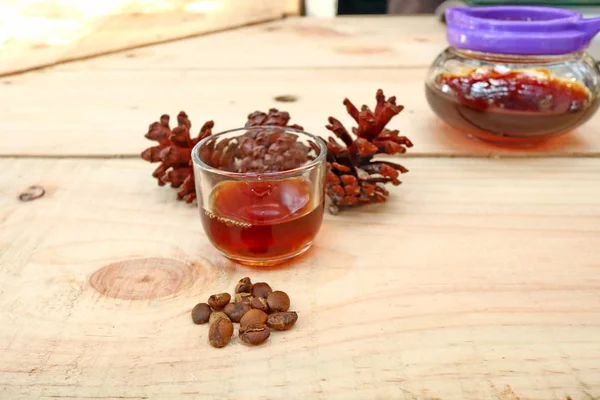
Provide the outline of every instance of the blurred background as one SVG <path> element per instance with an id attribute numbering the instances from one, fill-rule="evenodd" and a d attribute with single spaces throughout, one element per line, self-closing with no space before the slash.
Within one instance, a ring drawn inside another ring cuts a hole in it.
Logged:
<path id="1" fill-rule="evenodd" d="M 453 6 L 506 5 L 510 4 L 559 6 L 575 9 L 587 17 L 600 17 L 600 0 L 379 0 L 0 0 L 0 76 L 84 58 L 228 29 L 290 17 L 332 18 L 338 16 L 383 15 L 429 15 L 442 23 L 445 8 Z M 596 36 L 589 51 L 593 57 L 600 59 L 600 35 Z"/>
<path id="2" fill-rule="evenodd" d="M 304 0 L 305 15 L 314 16 L 385 14 L 431 14 L 435 13 L 442 14 L 444 9 L 450 6 L 511 5 L 543 5 L 563 7 L 577 9 L 586 15 L 600 15 L 600 1 L 596 0 L 515 0 L 511 1 L 493 0 Z"/>

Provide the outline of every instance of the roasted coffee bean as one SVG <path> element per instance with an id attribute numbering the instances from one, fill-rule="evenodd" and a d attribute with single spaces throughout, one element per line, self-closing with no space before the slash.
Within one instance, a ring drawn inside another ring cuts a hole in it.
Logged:
<path id="1" fill-rule="evenodd" d="M 240 280 L 236 286 L 235 291 L 236 295 L 238 293 L 251 293 L 252 291 L 252 286 L 253 286 L 249 277 L 245 277 Z"/>
<path id="2" fill-rule="evenodd" d="M 240 323 L 241 326 L 249 326 L 255 324 L 266 324 L 267 320 L 267 314 L 261 310 L 255 309 L 251 309 L 241 318 Z"/>
<path id="3" fill-rule="evenodd" d="M 224 307 L 223 311 L 229 318 L 233 322 L 240 322 L 241 318 L 252 308 L 248 305 L 243 303 L 229 303 Z"/>
<path id="4" fill-rule="evenodd" d="M 193 323 L 198 324 L 203 324 L 209 321 L 210 316 L 212 311 L 208 304 L 204 303 L 198 303 L 192 310 L 191 314 Z"/>
<path id="5" fill-rule="evenodd" d="M 237 303 L 241 303 L 239 302 L 246 304 L 251 305 L 251 304 L 253 297 L 251 293 L 237 293 L 235 296 L 235 302 Z"/>
<path id="6" fill-rule="evenodd" d="M 272 291 L 271 287 L 266 283 L 264 282 L 258 282 L 253 285 L 252 294 L 254 297 L 258 297 L 267 298 Z"/>
<path id="7" fill-rule="evenodd" d="M 280 312 L 274 313 L 269 315 L 267 321 L 267 325 L 271 328 L 276 330 L 283 331 L 291 329 L 296 322 L 298 318 L 297 312 Z"/>
<path id="8" fill-rule="evenodd" d="M 220 318 L 211 324 L 209 331 L 209 340 L 210 344 L 214 347 L 221 348 L 228 344 L 233 334 L 233 324 L 228 319 Z"/>
<path id="9" fill-rule="evenodd" d="M 219 311 L 221 310 L 230 302 L 231 298 L 230 294 L 226 293 L 221 293 L 219 294 L 215 294 L 210 296 L 208 300 L 208 305 L 214 310 Z"/>
<path id="10" fill-rule="evenodd" d="M 269 313 L 269 305 L 267 304 L 267 300 L 261 297 L 254 297 L 251 303 L 251 307 L 255 309 L 258 309 L 266 313 Z"/>
<path id="11" fill-rule="evenodd" d="M 270 334 L 270 329 L 264 324 L 252 324 L 252 325 L 240 327 L 239 334 L 241 340 L 246 343 L 252 345 L 258 345 L 263 343 L 269 338 Z"/>
<path id="12" fill-rule="evenodd" d="M 228 315 L 221 311 L 215 312 L 217 311 L 213 311 L 210 316 L 209 321 L 210 324 L 213 324 L 213 322 L 220 318 L 221 318 L 225 319 L 229 321 L 230 320 L 228 316 Z"/>
<path id="13" fill-rule="evenodd" d="M 281 291 L 274 291 L 268 296 L 267 301 L 269 307 L 271 311 L 276 312 L 284 312 L 289 310 L 290 304 L 290 298 L 285 292 Z"/>

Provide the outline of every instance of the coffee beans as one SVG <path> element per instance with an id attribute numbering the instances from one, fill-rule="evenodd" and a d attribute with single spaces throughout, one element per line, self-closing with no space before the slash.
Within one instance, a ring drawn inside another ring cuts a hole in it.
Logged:
<path id="1" fill-rule="evenodd" d="M 220 348 L 227 346 L 232 339 L 234 330 L 233 323 L 240 323 L 238 334 L 239 340 L 249 345 L 259 345 L 266 342 L 270 337 L 272 331 L 285 331 L 291 329 L 298 319 L 298 313 L 289 310 L 290 306 L 290 298 L 285 292 L 277 290 L 273 291 L 270 285 L 265 282 L 252 283 L 249 277 L 244 277 L 236 284 L 234 302 L 230 302 L 233 297 L 228 293 L 214 294 L 210 296 L 207 303 L 199 303 L 192 310 L 192 320 L 194 324 L 210 324 L 208 335 L 209 342 L 213 347 Z"/>
<path id="2" fill-rule="evenodd" d="M 209 321 L 210 316 L 212 311 L 208 304 L 204 303 L 199 303 L 193 308 L 191 313 L 192 321 L 196 324 L 204 324 Z"/>
<path id="3" fill-rule="evenodd" d="M 240 322 L 241 318 L 252 308 L 248 305 L 243 303 L 228 303 L 224 308 L 224 312 L 229 318 L 233 322 Z"/>
<path id="4" fill-rule="evenodd" d="M 272 291 L 271 287 L 266 283 L 264 282 L 259 282 L 255 284 L 254 283 L 252 290 L 252 294 L 254 297 L 258 297 L 267 298 Z"/>
<path id="5" fill-rule="evenodd" d="M 244 342 L 251 345 L 258 345 L 264 343 L 270 336 L 270 329 L 264 324 L 252 324 L 252 325 L 240 327 L 239 332 L 240 339 Z"/>
<path id="6" fill-rule="evenodd" d="M 219 294 L 215 294 L 210 296 L 208 300 L 208 304 L 213 310 L 218 311 L 222 310 L 226 305 L 230 302 L 231 298 L 230 294 L 226 293 L 221 293 Z"/>
<path id="7" fill-rule="evenodd" d="M 265 312 L 257 309 L 251 309 L 241 318 L 240 323 L 241 326 L 247 326 L 257 324 L 266 324 L 268 316 Z"/>
<path id="8" fill-rule="evenodd" d="M 288 310 L 290 305 L 290 298 L 285 292 L 281 291 L 274 291 L 268 296 L 267 300 L 268 306 L 272 312 L 284 312 Z"/>
<path id="9" fill-rule="evenodd" d="M 250 293 L 252 292 L 252 288 L 253 286 L 249 277 L 245 277 L 240 280 L 236 286 L 235 291 L 236 295 L 238 293 Z"/>
<path id="10" fill-rule="evenodd" d="M 297 320 L 298 316 L 296 312 L 277 312 L 269 315 L 267 321 L 267 325 L 271 328 L 280 331 L 290 330 Z"/>
<path id="11" fill-rule="evenodd" d="M 240 302 L 246 304 L 247 304 L 250 306 L 253 299 L 254 298 L 251 293 L 239 293 L 235 295 L 235 301 L 236 303 Z"/>
<path id="12" fill-rule="evenodd" d="M 210 343 L 213 347 L 220 348 L 226 346 L 229 342 L 233 334 L 233 325 L 229 319 L 217 318 L 211 325 L 209 331 L 209 339 Z"/>
<path id="13" fill-rule="evenodd" d="M 212 312 L 209 319 L 209 323 L 211 324 L 218 319 L 221 318 L 228 320 L 230 320 L 230 319 L 225 313 L 221 311 L 222 312 Z"/>
<path id="14" fill-rule="evenodd" d="M 269 306 L 267 303 L 267 299 L 265 299 L 261 297 L 254 297 L 251 302 L 251 307 L 255 309 L 258 309 L 266 313 L 268 313 L 270 309 L 269 310 Z"/>

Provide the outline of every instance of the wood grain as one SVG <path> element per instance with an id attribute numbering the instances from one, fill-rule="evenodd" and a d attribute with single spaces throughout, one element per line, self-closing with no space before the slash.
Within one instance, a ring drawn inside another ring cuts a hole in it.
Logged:
<path id="1" fill-rule="evenodd" d="M 291 265 L 275 270 L 251 270 L 224 261 L 207 242 L 194 207 L 175 201 L 172 189 L 157 187 L 150 177 L 152 166 L 139 160 L 54 160 L 2 158 L 0 164 L 0 392 L 5 399 L 103 398 L 108 399 L 359 399 L 556 400 L 597 398 L 600 394 L 600 302 L 598 247 L 600 240 L 600 159 L 405 159 L 409 172 L 386 205 L 367 207 L 327 218 L 312 251 Z M 274 335 L 265 347 L 247 348 L 238 341 L 221 350 L 208 347 L 206 327 L 192 325 L 189 312 L 193 305 L 217 291 L 232 291 L 238 278 L 248 275 L 289 293 L 300 318 L 294 330 Z M 44 186 L 46 195 L 32 202 L 19 202 L 18 194 L 32 184 Z"/>
<path id="2" fill-rule="evenodd" d="M 194 0 L 156 1 L 138 0 L 116 0 L 113 8 L 99 10 L 97 14 L 77 14 L 65 5 L 56 5 L 51 8 L 40 3 L 37 10 L 32 6 L 32 14 L 48 23 L 53 23 L 57 26 L 36 36 L 7 41 L 2 47 L 2 56 L 0 60 L 0 76 L 8 75 L 79 59 L 142 46 L 169 41 L 276 19 L 282 18 L 286 11 L 282 0 L 255 0 L 251 1 L 223 0 L 200 1 Z"/>
<path id="3" fill-rule="evenodd" d="M 287 16 L 297 16 L 301 15 L 303 6 L 303 0 L 285 0 L 285 12 Z"/>
<path id="4" fill-rule="evenodd" d="M 3 97 L 11 100 L 0 107 L 0 117 L 4 122 L 0 135 L 0 155 L 73 156 L 137 156 L 153 143 L 143 137 L 149 124 L 165 112 L 175 116 L 180 110 L 186 110 L 197 130 L 207 120 L 214 119 L 217 131 L 243 126 L 250 112 L 275 107 L 290 112 L 294 122 L 303 125 L 306 130 L 322 136 L 331 134 L 325 128 L 328 116 L 334 116 L 349 126 L 354 126 L 342 103 L 346 96 L 357 105 L 367 104 L 374 108 L 376 90 L 381 87 L 388 96 L 394 95 L 407 108 L 388 125 L 399 130 L 415 143 L 408 155 L 476 156 L 483 157 L 500 155 L 509 157 L 563 155 L 600 155 L 600 114 L 576 131 L 536 147 L 505 148 L 474 141 L 443 123 L 431 112 L 424 95 L 425 69 L 386 70 L 358 69 L 245 70 L 223 71 L 180 67 L 175 60 L 167 59 L 155 67 L 143 64 L 145 50 L 120 56 L 130 65 L 120 70 L 81 66 L 76 70 L 57 69 L 14 77 L 0 81 Z M 275 99 L 281 95 L 291 97 L 292 102 L 280 102 Z"/>
<path id="5" fill-rule="evenodd" d="M 66 64 L 60 68 L 82 70 L 91 68 L 116 69 L 131 68 L 138 69 L 143 66 L 150 66 L 154 69 L 177 67 L 187 69 L 259 69 L 286 68 L 290 69 L 309 68 L 347 68 L 368 67 L 378 70 L 384 68 L 427 68 L 447 45 L 444 25 L 432 16 L 340 16 L 335 18 L 292 17 L 267 23 L 166 44 L 146 50 L 136 65 L 119 55 L 93 59 L 84 64 Z M 199 51 L 189 51 L 193 48 Z"/>

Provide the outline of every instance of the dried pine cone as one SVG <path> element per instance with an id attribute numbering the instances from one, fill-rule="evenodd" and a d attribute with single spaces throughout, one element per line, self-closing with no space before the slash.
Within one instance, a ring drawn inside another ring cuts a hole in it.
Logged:
<path id="1" fill-rule="evenodd" d="M 383 91 L 379 89 L 376 95 L 377 104 L 374 113 L 364 104 L 360 111 L 346 98 L 343 103 L 346 107 L 347 111 L 359 125 L 351 130 L 357 137 L 353 139 L 341 122 L 330 116 L 329 123 L 326 127 L 342 140 L 343 146 L 333 137 L 328 138 L 327 175 L 327 193 L 332 202 L 329 210 L 333 213 L 337 213 L 340 209 L 366 203 L 385 202 L 390 193 L 380 184 L 391 183 L 396 186 L 401 183 L 398 178 L 399 174 L 409 172 L 405 167 L 391 162 L 372 160 L 376 154 L 387 154 L 391 155 L 405 152 L 407 147 L 413 146 L 410 140 L 403 136 L 399 136 L 399 130 L 390 130 L 385 127 L 391 119 L 402 111 L 404 107 L 396 104 L 396 97 L 391 97 L 386 100 Z"/>
<path id="2" fill-rule="evenodd" d="M 270 108 L 269 113 L 257 112 L 249 114 L 245 127 L 265 126 L 265 129 L 251 131 L 234 138 L 220 140 L 217 144 L 210 142 L 200 153 L 200 157 L 206 164 L 223 170 L 237 172 L 273 172 L 296 168 L 315 156 L 310 154 L 311 148 L 296 140 L 298 136 L 278 128 L 283 127 L 303 130 L 299 125 L 287 125 L 290 119 L 289 113 Z M 170 131 L 168 114 L 161 116 L 160 122 L 152 122 L 145 137 L 158 142 L 158 146 L 148 148 L 141 155 L 145 161 L 162 163 L 153 173 L 160 186 L 164 186 L 168 181 L 175 188 L 181 188 L 177 195 L 178 200 L 184 200 L 190 204 L 196 197 L 191 152 L 194 146 L 201 140 L 211 135 L 214 125 L 213 121 L 206 122 L 197 137 L 192 140 L 190 133 L 191 124 L 185 112 L 181 111 L 178 116 L 178 126 Z"/>
<path id="3" fill-rule="evenodd" d="M 145 161 L 161 163 L 151 176 L 157 178 L 159 186 L 163 186 L 169 182 L 173 188 L 181 188 L 177 194 L 178 200 L 184 200 L 190 204 L 196 197 L 193 168 L 191 158 L 191 150 L 199 141 L 212 134 L 213 121 L 206 122 L 202 127 L 197 137 L 192 139 L 190 135 L 191 123 L 185 112 L 181 111 L 177 116 L 178 126 L 171 130 L 169 126 L 170 115 L 162 115 L 159 122 L 155 122 L 150 125 L 145 137 L 150 140 L 157 141 L 158 145 L 147 149 L 140 155 Z"/>
<path id="4" fill-rule="evenodd" d="M 277 126 L 290 128 L 298 130 L 303 130 L 303 127 L 299 125 L 288 125 L 288 123 L 291 118 L 289 113 L 272 108 L 267 113 L 256 111 L 248 115 L 248 119 L 244 127 L 269 126 Z"/>
<path id="5" fill-rule="evenodd" d="M 311 149 L 301 142 L 297 141 L 298 136 L 280 128 L 304 129 L 298 125 L 287 125 L 290 119 L 289 113 L 270 108 L 268 114 L 257 111 L 248 115 L 248 120 L 245 125 L 246 128 L 255 127 L 264 127 L 264 129 L 257 129 L 251 130 L 239 136 L 228 139 L 222 139 L 218 143 L 210 142 L 201 150 L 200 157 L 204 162 L 213 167 L 232 172 L 276 172 L 297 168 L 313 157 L 309 154 Z"/>

